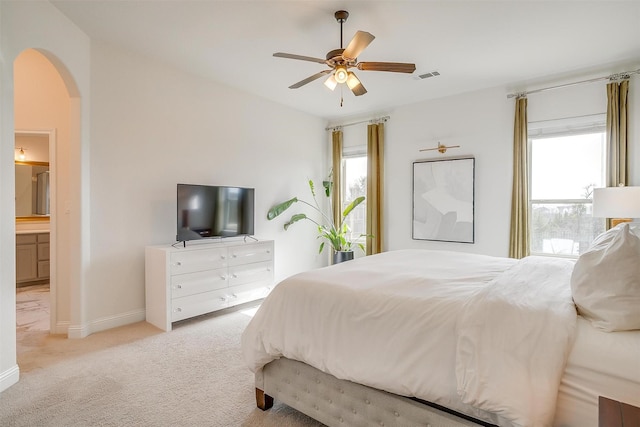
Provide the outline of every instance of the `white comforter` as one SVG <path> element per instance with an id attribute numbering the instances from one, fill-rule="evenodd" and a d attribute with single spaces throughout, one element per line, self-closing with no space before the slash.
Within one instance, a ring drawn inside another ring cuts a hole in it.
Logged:
<path id="1" fill-rule="evenodd" d="M 573 262 L 531 257 L 521 261 L 465 253 L 422 250 L 402 250 L 383 253 L 296 275 L 281 282 L 264 301 L 242 336 L 242 347 L 247 364 L 253 372 L 280 356 L 298 360 L 338 377 L 401 395 L 418 397 L 499 425 L 547 426 L 552 422 L 558 385 L 572 340 L 576 315 L 568 285 Z"/>

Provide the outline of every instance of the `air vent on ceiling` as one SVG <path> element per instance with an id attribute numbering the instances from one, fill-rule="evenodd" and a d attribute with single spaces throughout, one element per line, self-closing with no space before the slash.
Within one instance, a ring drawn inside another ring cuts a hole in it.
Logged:
<path id="1" fill-rule="evenodd" d="M 433 71 L 417 76 L 421 79 L 424 79 L 432 77 L 438 76 L 441 74 L 437 71 Z"/>

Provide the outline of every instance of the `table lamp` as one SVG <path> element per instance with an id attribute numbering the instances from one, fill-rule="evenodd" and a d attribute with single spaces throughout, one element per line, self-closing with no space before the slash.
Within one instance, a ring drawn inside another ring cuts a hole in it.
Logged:
<path id="1" fill-rule="evenodd" d="M 594 188 L 593 196 L 593 216 L 598 217 L 611 218 L 611 226 L 614 227 L 620 223 L 625 222 L 631 222 L 633 218 L 640 218 L 640 186 L 621 186 L 617 187 Z"/>

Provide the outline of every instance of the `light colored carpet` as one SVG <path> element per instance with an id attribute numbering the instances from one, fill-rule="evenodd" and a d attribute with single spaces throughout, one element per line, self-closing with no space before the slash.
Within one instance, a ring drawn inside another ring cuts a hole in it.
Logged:
<path id="1" fill-rule="evenodd" d="M 278 402 L 267 412 L 256 408 L 253 375 L 244 364 L 240 348 L 240 336 L 250 319 L 251 313 L 246 306 L 241 310 L 229 310 L 178 323 L 172 332 L 165 333 L 144 322 L 94 334 L 84 339 L 70 340 L 65 337 L 26 331 L 19 332 L 19 341 L 26 339 L 30 343 L 21 345 L 18 360 L 22 377 L 18 383 L 0 394 L 0 426 L 262 426 L 316 427 L 322 425 Z M 41 334 L 40 338 L 33 340 L 27 334 Z"/>

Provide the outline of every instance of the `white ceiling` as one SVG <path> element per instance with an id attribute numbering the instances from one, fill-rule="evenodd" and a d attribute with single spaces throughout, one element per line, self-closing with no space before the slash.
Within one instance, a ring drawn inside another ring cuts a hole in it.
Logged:
<path id="1" fill-rule="evenodd" d="M 336 1 L 326 0 L 256 1 L 176 0 L 172 1 L 54 0 L 53 4 L 93 39 L 105 41 L 173 65 L 193 73 L 330 120 L 387 112 L 398 106 L 490 87 L 503 86 L 517 90 L 527 89 L 550 78 L 599 71 L 604 73 L 626 71 L 625 66 L 640 67 L 640 1 L 486 1 L 482 0 L 384 1 Z M 324 58 L 327 52 L 340 47 L 340 27 L 333 14 L 342 8 L 351 14 L 344 26 L 344 48 L 357 30 L 369 31 L 377 38 L 359 56 L 360 61 L 414 62 L 418 70 L 412 75 L 369 71 L 355 71 L 369 93 L 356 98 L 345 86 L 344 105 L 340 108 L 340 90 L 329 92 L 320 79 L 298 89 L 287 89 L 290 85 L 326 68 L 323 64 L 272 57 L 274 51 Z M 441 76 L 425 79 L 416 76 L 437 70 Z"/>

